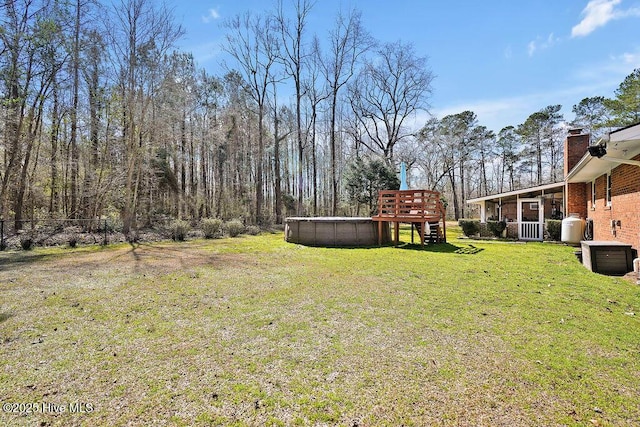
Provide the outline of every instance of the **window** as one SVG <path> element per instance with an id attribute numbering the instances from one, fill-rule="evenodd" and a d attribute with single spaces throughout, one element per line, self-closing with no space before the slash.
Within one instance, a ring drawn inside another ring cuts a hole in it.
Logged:
<path id="1" fill-rule="evenodd" d="M 611 196 L 612 182 L 611 173 L 610 171 L 607 175 L 606 188 L 606 206 L 611 206 Z"/>
<path id="2" fill-rule="evenodd" d="M 594 209 L 595 209 L 596 203 L 596 182 L 594 179 L 591 183 L 591 208 Z"/>

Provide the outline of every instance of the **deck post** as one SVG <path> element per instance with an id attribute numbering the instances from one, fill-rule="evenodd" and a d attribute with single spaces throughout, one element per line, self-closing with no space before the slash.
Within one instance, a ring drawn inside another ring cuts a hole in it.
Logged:
<path id="1" fill-rule="evenodd" d="M 443 233 L 442 242 L 445 243 L 446 243 L 446 218 L 444 214 L 443 217 L 443 221 L 442 219 L 443 227 L 442 231 Z"/>
<path id="2" fill-rule="evenodd" d="M 398 246 L 399 242 L 399 224 L 401 224 L 397 221 L 394 221 L 394 234 L 395 246 Z"/>

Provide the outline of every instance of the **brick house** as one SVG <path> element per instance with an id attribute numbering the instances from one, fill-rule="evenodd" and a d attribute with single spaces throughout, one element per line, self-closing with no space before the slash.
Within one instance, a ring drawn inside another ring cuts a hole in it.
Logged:
<path id="1" fill-rule="evenodd" d="M 543 240 L 544 220 L 561 218 L 570 214 L 577 214 L 580 218 L 590 221 L 593 240 L 619 242 L 631 245 L 637 252 L 640 247 L 640 123 L 610 133 L 599 147 L 592 148 L 594 155 L 590 154 L 590 136 L 582 133 L 580 129 L 572 129 L 566 139 L 564 150 L 565 181 L 472 199 L 466 202 L 479 205 L 481 224 L 490 219 L 507 219 L 511 236 L 523 240 Z"/>
<path id="2" fill-rule="evenodd" d="M 637 251 L 640 247 L 640 123 L 610 133 L 598 146 L 589 148 L 589 136 L 573 131 L 568 135 L 565 146 L 565 175 L 566 213 L 575 213 L 592 223 L 593 240 L 619 242 L 630 245 Z"/>

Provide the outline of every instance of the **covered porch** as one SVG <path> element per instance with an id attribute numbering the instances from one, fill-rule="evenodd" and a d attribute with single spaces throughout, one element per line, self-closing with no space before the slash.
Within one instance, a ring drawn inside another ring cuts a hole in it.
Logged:
<path id="1" fill-rule="evenodd" d="M 561 182 L 522 189 L 468 200 L 467 203 L 479 205 L 480 223 L 503 220 L 507 222 L 507 230 L 508 236 L 521 240 L 540 241 L 544 239 L 544 222 L 548 219 L 563 219 L 565 215 L 565 208 L 564 193 L 565 183 Z"/>

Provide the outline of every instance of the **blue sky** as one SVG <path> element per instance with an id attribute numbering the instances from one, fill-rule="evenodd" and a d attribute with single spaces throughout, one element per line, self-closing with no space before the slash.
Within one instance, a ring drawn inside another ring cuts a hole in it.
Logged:
<path id="1" fill-rule="evenodd" d="M 379 41 L 403 40 L 414 44 L 417 54 L 428 57 L 431 69 L 435 76 L 430 113 L 439 117 L 472 109 L 478 116 L 479 123 L 497 132 L 504 126 L 522 124 L 530 114 L 552 104 L 562 104 L 566 120 L 574 119 L 570 108 L 586 96 L 614 97 L 614 91 L 626 76 L 640 66 L 640 0 L 454 0 L 450 1 L 404 0 L 318 0 L 310 16 L 308 32 L 317 34 L 323 40 L 333 24 L 337 11 L 355 7 L 362 11 L 363 25 Z M 234 0 L 167 0 L 169 6 L 174 8 L 176 21 L 184 25 L 187 34 L 180 44 L 181 49 L 193 52 L 198 64 L 214 74 L 225 73 L 220 64 L 224 31 L 221 24 L 225 19 L 246 11 L 261 12 L 274 5 L 275 1 Z M 286 6 L 292 0 L 282 0 Z"/>

